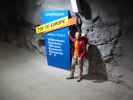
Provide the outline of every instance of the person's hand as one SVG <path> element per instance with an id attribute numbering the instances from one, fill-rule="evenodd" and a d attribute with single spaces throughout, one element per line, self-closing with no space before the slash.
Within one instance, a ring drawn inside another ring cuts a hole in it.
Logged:
<path id="1" fill-rule="evenodd" d="M 78 57 L 78 61 L 81 61 L 81 57 Z"/>
<path id="2" fill-rule="evenodd" d="M 70 33 L 68 30 L 68 35 L 69 37 Z"/>
<path id="3" fill-rule="evenodd" d="M 87 48 L 90 47 L 90 44 L 87 44 Z"/>

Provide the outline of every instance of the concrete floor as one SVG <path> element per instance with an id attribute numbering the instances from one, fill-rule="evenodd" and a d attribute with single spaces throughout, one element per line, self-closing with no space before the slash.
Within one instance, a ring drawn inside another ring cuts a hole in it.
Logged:
<path id="1" fill-rule="evenodd" d="M 133 91 L 121 85 L 113 83 L 108 81 L 100 83 L 95 83 L 91 80 L 84 80 L 79 83 L 76 82 L 76 80 L 66 80 L 65 78 L 69 73 L 68 71 L 60 70 L 62 69 L 57 69 L 52 67 L 48 67 L 46 63 L 46 59 L 34 55 L 28 51 L 2 43 L 0 43 L 0 100 L 132 100 L 133 96 Z"/>

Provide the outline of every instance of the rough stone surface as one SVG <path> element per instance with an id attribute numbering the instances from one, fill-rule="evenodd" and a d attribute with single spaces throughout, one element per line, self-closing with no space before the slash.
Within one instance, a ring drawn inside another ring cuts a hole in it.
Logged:
<path id="1" fill-rule="evenodd" d="M 114 56 L 111 54 L 115 54 L 117 53 L 113 53 L 114 49 L 115 48 L 117 44 L 116 42 L 120 36 L 119 35 L 120 28 L 117 18 L 118 20 L 118 16 L 117 15 L 113 17 L 105 16 L 105 14 L 104 13 L 100 13 L 99 15 L 97 14 L 98 15 L 96 21 L 94 17 L 95 22 L 94 23 L 93 19 L 85 19 L 83 14 L 82 16 L 81 14 L 81 18 L 83 22 L 82 29 L 82 34 L 87 34 L 87 36 L 89 40 L 90 43 L 95 45 L 98 46 L 99 49 L 101 53 L 103 59 L 106 58 L 108 57 L 106 56 L 112 56 L 110 55 Z M 92 8 L 92 13 L 94 13 L 96 14 L 97 12 L 96 13 L 95 10 L 98 12 L 99 8 L 97 8 L 98 10 L 95 9 L 93 12 L 93 10 Z M 93 9 L 92 5 L 93 6 L 96 6 L 92 3 L 91 6 Z M 100 12 L 102 11 L 99 11 L 99 13 Z"/>
<path id="2" fill-rule="evenodd" d="M 81 18 L 83 22 L 82 29 L 82 34 L 87 34 L 89 40 L 91 45 L 95 45 L 98 49 L 101 54 L 101 57 L 104 61 L 106 65 L 106 70 L 108 75 L 108 79 L 115 82 L 119 82 L 117 83 L 124 81 L 128 82 L 130 79 L 130 77 L 127 72 L 130 71 L 133 67 L 133 64 L 130 59 L 133 58 L 132 54 L 131 56 L 132 44 L 132 37 L 131 33 L 133 32 L 132 27 L 132 20 L 131 16 L 133 16 L 130 12 L 131 12 L 131 9 L 130 4 L 128 4 L 129 6 L 125 8 L 126 3 L 120 3 L 119 1 L 115 2 L 113 2 L 105 0 L 87 0 L 84 2 L 81 3 L 87 3 L 80 5 L 80 2 L 79 5 L 85 7 L 83 8 L 88 9 L 88 13 L 87 10 L 85 13 L 81 13 Z M 90 19 L 86 17 L 91 10 L 91 17 Z M 85 12 L 81 10 L 80 12 Z M 123 70 L 128 70 L 126 73 L 126 71 Z M 84 6 L 87 5 L 88 3 L 88 6 Z M 90 7 L 90 8 L 88 7 L 89 5 Z M 125 77 L 127 78 L 122 78 Z M 82 0 L 78 0 L 80 1 Z"/>

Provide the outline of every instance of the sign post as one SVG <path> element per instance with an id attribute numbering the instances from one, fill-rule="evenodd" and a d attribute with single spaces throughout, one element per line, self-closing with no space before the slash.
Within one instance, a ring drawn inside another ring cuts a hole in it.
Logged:
<path id="1" fill-rule="evenodd" d="M 36 32 L 39 33 L 43 32 L 47 34 L 42 35 L 44 36 L 44 37 L 46 49 L 46 52 L 48 65 L 53 66 L 64 69 L 69 70 L 70 68 L 70 55 L 69 38 L 68 34 L 69 30 L 69 27 L 67 27 L 68 23 L 68 19 L 69 13 L 66 9 L 65 11 L 59 10 L 54 10 L 56 11 L 51 10 L 49 11 L 45 11 L 42 13 L 42 17 L 41 22 L 46 24 L 42 25 L 44 26 L 40 26 L 36 28 Z"/>

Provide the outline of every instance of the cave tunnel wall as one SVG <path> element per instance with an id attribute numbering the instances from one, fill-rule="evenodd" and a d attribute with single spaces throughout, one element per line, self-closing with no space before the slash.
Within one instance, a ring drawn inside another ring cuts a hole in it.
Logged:
<path id="1" fill-rule="evenodd" d="M 69 0 L 34 0 L 20 0 L 22 1 L 15 0 L 9 1 L 11 0 L 3 0 L 5 1 L 0 4 L 0 12 L 1 10 L 0 19 L 0 27 L 1 25 L 0 32 L 0 40 L 22 47 L 31 47 L 31 42 L 30 42 L 33 36 L 34 33 L 35 35 L 35 30 L 34 30 L 37 25 L 40 25 L 40 12 L 44 10 L 51 9 L 71 9 L 70 2 Z"/>
<path id="2" fill-rule="evenodd" d="M 88 34 L 88 38 L 89 38 L 91 43 L 96 44 L 101 50 L 102 55 L 106 58 L 107 56 L 107 59 L 111 57 L 114 59 L 118 60 L 118 56 L 120 57 L 125 52 L 121 49 L 127 48 L 122 41 L 128 42 L 128 45 L 130 45 L 130 47 L 133 47 L 131 41 L 129 43 L 128 41 L 133 39 L 131 39 L 132 35 L 132 33 L 133 21 L 132 23 L 133 14 L 132 12 L 133 8 L 131 4 L 132 3 L 127 0 L 126 1 L 114 0 L 87 0 L 81 1 L 83 0 L 78 0 L 79 9 L 81 16 L 82 14 L 82 19 L 84 22 L 83 26 L 82 24 L 82 29 L 83 33 Z M 97 18 L 97 19 L 95 22 L 95 18 Z M 129 39 L 126 37 L 130 37 Z M 83 9 L 87 9 L 87 10 L 86 10 Z M 90 8 L 88 9 L 86 8 Z M 88 13 L 87 12 L 87 11 L 88 10 Z"/>
<path id="3" fill-rule="evenodd" d="M 95 45 L 99 50 L 101 54 L 102 58 L 106 63 L 106 64 L 108 75 L 109 78 L 114 81 L 123 80 L 127 81 L 128 79 L 128 83 L 130 83 L 129 80 L 130 78 L 126 76 L 130 76 L 129 73 L 132 73 L 133 69 L 133 65 L 132 61 L 133 57 L 133 52 L 132 54 L 133 47 L 132 42 L 133 44 L 133 22 L 132 20 L 133 16 L 132 9 L 133 11 L 132 3 L 128 0 L 122 0 L 124 1 L 118 0 L 78 0 L 79 11 L 81 15 L 81 18 L 83 22 L 82 29 L 82 34 L 87 34 L 91 44 Z"/>

